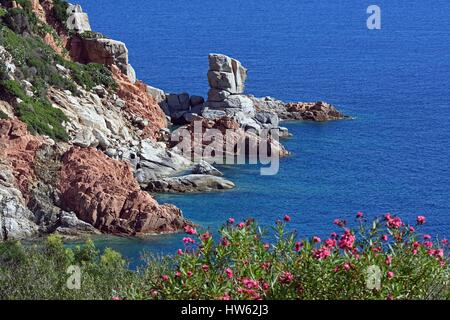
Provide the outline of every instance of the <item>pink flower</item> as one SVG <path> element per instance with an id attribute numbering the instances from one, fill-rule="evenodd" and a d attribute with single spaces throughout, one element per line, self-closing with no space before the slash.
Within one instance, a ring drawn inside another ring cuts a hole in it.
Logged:
<path id="1" fill-rule="evenodd" d="M 350 250 L 353 248 L 355 240 L 356 240 L 355 236 L 351 234 L 349 230 L 347 229 L 344 234 L 341 238 L 338 245 L 339 245 L 339 248 L 343 250 Z"/>
<path id="2" fill-rule="evenodd" d="M 182 274 L 180 274 L 182 273 L 178 271 L 175 273 L 175 277 L 178 278 L 180 278 Z"/>
<path id="3" fill-rule="evenodd" d="M 415 249 L 411 252 L 413 252 L 413 255 L 417 255 L 418 251 L 419 250 Z"/>
<path id="4" fill-rule="evenodd" d="M 110 299 L 116 301 L 123 300 L 118 296 L 114 296 Z"/>
<path id="5" fill-rule="evenodd" d="M 324 260 L 325 259 L 331 255 L 330 249 L 327 247 L 325 246 L 319 249 L 315 249 L 314 248 L 313 253 L 316 259 L 320 260 Z"/>
<path id="6" fill-rule="evenodd" d="M 398 217 L 396 217 L 388 220 L 387 223 L 388 227 L 392 229 L 399 229 L 403 224 L 402 220 Z"/>
<path id="7" fill-rule="evenodd" d="M 410 232 L 413 233 L 415 232 L 415 228 L 412 226 L 410 226 L 409 229 Z"/>
<path id="8" fill-rule="evenodd" d="M 295 251 L 298 252 L 300 251 L 303 246 L 303 243 L 301 242 L 296 242 L 295 245 Z"/>
<path id="9" fill-rule="evenodd" d="M 384 217 L 386 221 L 388 221 L 392 219 L 392 217 L 390 213 L 387 213 Z"/>
<path id="10" fill-rule="evenodd" d="M 240 222 L 237 227 L 240 229 L 246 228 L 244 227 L 246 226 L 244 222 Z"/>
<path id="11" fill-rule="evenodd" d="M 261 267 L 263 270 L 267 270 L 271 267 L 271 263 L 269 262 L 265 262 L 261 264 Z"/>
<path id="12" fill-rule="evenodd" d="M 392 263 L 392 257 L 391 256 L 387 256 L 385 261 L 386 265 L 390 266 Z"/>
<path id="13" fill-rule="evenodd" d="M 388 241 L 388 235 L 382 235 L 381 240 L 384 241 Z"/>
<path id="14" fill-rule="evenodd" d="M 285 271 L 280 275 L 279 280 L 279 282 L 283 284 L 288 284 L 292 282 L 294 278 L 293 274 L 289 272 Z"/>
<path id="15" fill-rule="evenodd" d="M 211 238 L 211 234 L 208 232 L 206 232 L 202 234 L 201 237 L 202 240 L 205 241 L 209 240 Z"/>
<path id="16" fill-rule="evenodd" d="M 233 270 L 231 268 L 227 268 L 225 271 L 226 275 L 227 275 L 228 279 L 232 279 L 233 277 Z"/>
<path id="17" fill-rule="evenodd" d="M 221 239 L 221 245 L 225 247 L 229 246 L 231 243 L 227 237 L 225 237 Z"/>
<path id="18" fill-rule="evenodd" d="M 426 234 L 426 235 L 423 236 L 423 239 L 426 240 L 430 240 L 432 238 L 431 235 Z"/>
<path id="19" fill-rule="evenodd" d="M 424 216 L 418 216 L 416 220 L 418 225 L 423 225 L 426 221 L 426 217 Z"/>
<path id="20" fill-rule="evenodd" d="M 152 289 L 150 292 L 150 295 L 155 298 L 156 297 L 158 296 L 158 291 L 156 289 Z"/>
<path id="21" fill-rule="evenodd" d="M 178 255 L 180 256 L 184 254 L 184 253 L 182 249 L 178 249 L 177 252 Z"/>
<path id="22" fill-rule="evenodd" d="M 208 272 L 209 270 L 209 266 L 207 264 L 203 264 L 205 265 L 202 265 L 202 269 L 204 272 Z"/>
<path id="23" fill-rule="evenodd" d="M 267 250 L 269 250 L 270 246 L 270 244 L 269 243 L 265 243 L 264 245 L 264 249 Z"/>
<path id="24" fill-rule="evenodd" d="M 228 223 L 230 224 L 234 224 L 235 223 L 235 219 L 231 217 L 228 219 Z"/>
<path id="25" fill-rule="evenodd" d="M 337 245 L 337 241 L 334 239 L 330 239 L 332 238 L 325 240 L 325 244 L 326 246 L 331 248 L 336 246 Z"/>
<path id="26" fill-rule="evenodd" d="M 394 272 L 390 271 L 388 272 L 387 273 L 387 278 L 390 279 L 394 278 L 395 275 Z"/>
<path id="27" fill-rule="evenodd" d="M 346 225 L 346 221 L 344 220 L 339 219 L 335 219 L 333 223 L 336 225 L 338 225 L 340 227 L 344 227 Z"/>
<path id="28" fill-rule="evenodd" d="M 448 244 L 449 242 L 449 240 L 445 239 L 444 238 L 441 242 L 444 246 Z"/>
<path id="29" fill-rule="evenodd" d="M 183 240 L 184 244 L 186 244 L 186 245 L 190 243 L 195 244 L 195 240 L 191 239 L 193 238 L 188 237 L 184 237 Z"/>
<path id="30" fill-rule="evenodd" d="M 191 271 L 189 271 L 186 273 L 187 277 L 191 277 L 193 274 L 193 272 Z"/>
<path id="31" fill-rule="evenodd" d="M 220 300 L 225 300 L 226 301 L 231 300 L 231 296 L 227 293 L 225 293 L 221 298 Z"/>
<path id="32" fill-rule="evenodd" d="M 336 232 L 333 232 L 330 236 L 331 238 L 336 239 L 338 238 L 338 236 Z"/>
<path id="33" fill-rule="evenodd" d="M 444 250 L 442 249 L 438 249 L 436 250 L 435 250 L 434 254 L 437 258 L 441 258 L 441 260 L 444 256 Z"/>
<path id="34" fill-rule="evenodd" d="M 357 214 L 357 218 L 360 219 L 364 217 L 364 216 L 363 212 L 358 212 Z"/>
<path id="35" fill-rule="evenodd" d="M 188 234 L 192 235 L 196 235 L 197 233 L 196 229 L 191 226 L 188 225 L 184 227 L 185 232 Z"/>
<path id="36" fill-rule="evenodd" d="M 412 244 L 414 249 L 416 249 L 420 247 L 420 243 L 417 241 L 416 241 Z"/>
<path id="37" fill-rule="evenodd" d="M 349 263 L 345 263 L 343 264 L 343 268 L 345 271 L 349 271 L 351 269 L 351 265 Z"/>
<path id="38" fill-rule="evenodd" d="M 167 275 L 162 275 L 162 277 L 161 277 L 163 282 L 167 282 L 169 280 L 169 276 Z"/>
<path id="39" fill-rule="evenodd" d="M 265 282 L 263 282 L 262 285 L 261 284 L 263 290 L 266 291 L 270 288 L 270 287 L 269 283 Z"/>
<path id="40" fill-rule="evenodd" d="M 433 243 L 430 241 L 426 241 L 422 244 L 427 248 L 432 248 L 433 247 Z"/>
<path id="41" fill-rule="evenodd" d="M 321 242 L 321 238 L 317 236 L 314 236 L 313 238 L 313 242 L 316 243 L 320 243 Z"/>
<path id="42" fill-rule="evenodd" d="M 244 286 L 248 289 L 257 288 L 258 286 L 258 282 L 255 280 L 247 278 L 243 278 L 245 279 L 241 279 L 243 280 L 241 281 Z"/>
<path id="43" fill-rule="evenodd" d="M 284 217 L 284 221 L 286 222 L 290 222 L 291 221 L 291 217 L 289 215 L 285 215 Z"/>

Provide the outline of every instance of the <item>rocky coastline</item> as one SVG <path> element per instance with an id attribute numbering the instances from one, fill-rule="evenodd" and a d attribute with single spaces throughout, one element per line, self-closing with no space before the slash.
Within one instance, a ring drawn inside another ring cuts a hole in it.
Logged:
<path id="1" fill-rule="evenodd" d="M 107 38 L 91 30 L 88 16 L 79 5 L 72 5 L 60 0 L 0 0 L 0 19 L 0 240 L 28 239 L 54 233 L 69 237 L 103 233 L 130 236 L 181 231 L 190 222 L 177 207 L 169 204 L 159 204 L 151 194 L 163 192 L 175 193 L 208 192 L 232 189 L 236 186 L 204 159 L 199 162 L 185 156 L 168 137 L 183 129 L 192 136 L 194 145 L 202 152 L 213 142 L 195 137 L 194 122 L 200 123 L 202 132 L 213 129 L 222 132 L 231 129 L 233 142 L 252 139 L 259 145 L 267 143 L 270 151 L 286 157 L 289 153 L 279 141 L 271 138 L 265 143 L 258 135 L 264 130 L 275 130 L 281 138 L 290 136 L 289 130 L 281 125 L 283 120 L 326 121 L 349 118 L 325 102 L 301 103 L 286 103 L 270 97 L 258 98 L 245 93 L 245 82 L 249 73 L 240 61 L 222 54 L 210 54 L 208 58 L 209 68 L 207 79 L 210 87 L 207 97 L 193 96 L 187 93 L 169 93 L 139 81 L 128 59 L 128 49 L 123 42 Z M 169 130 L 170 123 L 179 126 L 176 130 Z M 234 156 L 247 151 L 231 150 Z"/>

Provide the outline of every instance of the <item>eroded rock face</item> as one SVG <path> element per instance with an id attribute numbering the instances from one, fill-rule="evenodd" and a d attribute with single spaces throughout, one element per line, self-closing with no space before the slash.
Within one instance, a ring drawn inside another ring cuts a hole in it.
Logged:
<path id="1" fill-rule="evenodd" d="M 138 234 L 171 232 L 179 230 L 184 227 L 186 223 L 180 210 L 171 205 L 160 205 L 148 194 L 142 191 L 134 178 L 130 167 L 124 162 L 110 159 L 101 152 L 88 148 L 73 147 L 63 156 L 63 164 L 60 174 L 60 189 L 62 203 L 66 210 L 75 212 L 80 219 L 96 227 L 104 232 L 131 235 Z"/>
<path id="2" fill-rule="evenodd" d="M 128 49 L 123 42 L 111 39 L 95 37 L 89 38 L 78 36 L 72 36 L 70 44 L 70 55 L 73 60 L 86 64 L 89 63 L 96 63 L 105 65 L 109 67 L 113 66 L 117 66 L 122 73 L 127 76 L 129 81 L 133 83 L 136 82 L 136 74 L 134 69 L 129 63 Z"/>
<path id="3" fill-rule="evenodd" d="M 49 91 L 49 96 L 55 108 L 61 109 L 70 121 L 65 125 L 73 144 L 84 147 L 98 147 L 103 150 L 110 148 L 117 148 L 124 144 L 128 144 L 130 141 L 138 139 L 135 132 L 138 128 L 133 128 L 130 123 L 124 116 L 122 109 L 126 106 L 124 102 L 122 108 L 116 105 L 120 100 L 104 93 L 103 98 L 94 92 L 88 92 L 80 88 L 77 96 L 73 95 L 69 92 L 51 88 Z"/>
<path id="4" fill-rule="evenodd" d="M 143 138 L 148 137 L 154 139 L 158 139 L 161 129 L 168 127 L 167 126 L 167 121 L 166 116 L 161 108 L 155 100 L 147 93 L 147 87 L 143 82 L 137 81 L 136 83 L 132 83 L 117 67 L 113 65 L 112 69 L 114 77 L 119 87 L 118 91 L 118 95 L 125 103 L 123 109 L 127 112 L 135 117 L 146 121 L 147 122 L 141 121 L 142 129 L 145 134 Z"/>
<path id="5" fill-rule="evenodd" d="M 0 120 L 0 238 L 4 240 L 28 238 L 36 235 L 38 231 L 38 227 L 34 222 L 34 214 L 26 207 L 30 199 L 29 185 L 35 177 L 33 168 L 33 164 L 37 151 L 43 142 L 43 139 L 35 137 L 28 133 L 26 125 L 17 120 Z"/>
<path id="6" fill-rule="evenodd" d="M 0 120 L 0 158 L 5 164 L 10 166 L 12 172 L 16 180 L 15 184 L 22 193 L 27 201 L 29 200 L 29 191 L 28 186 L 35 176 L 33 168 L 33 165 L 37 151 L 43 143 L 44 139 L 40 137 L 32 136 L 27 130 L 27 126 L 23 123 L 17 120 Z"/>
<path id="7" fill-rule="evenodd" d="M 0 241 L 26 239 L 37 235 L 38 231 L 38 227 L 34 222 L 34 214 L 26 207 L 26 202 L 21 193 L 15 186 L 15 178 L 9 167 L 0 163 Z"/>

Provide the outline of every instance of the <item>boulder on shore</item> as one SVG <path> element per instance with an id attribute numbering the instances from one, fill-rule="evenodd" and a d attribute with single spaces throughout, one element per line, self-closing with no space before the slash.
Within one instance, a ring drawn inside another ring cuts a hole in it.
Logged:
<path id="1" fill-rule="evenodd" d="M 159 193 L 185 193 L 208 192 L 232 189 L 235 187 L 234 183 L 221 177 L 210 175 L 191 174 L 186 176 L 172 177 L 151 181 L 145 189 L 150 192 Z"/>
<path id="2" fill-rule="evenodd" d="M 193 174 L 211 175 L 216 176 L 223 176 L 223 173 L 221 172 L 206 161 L 202 160 L 198 163 L 197 163 L 192 167 L 191 172 Z"/>

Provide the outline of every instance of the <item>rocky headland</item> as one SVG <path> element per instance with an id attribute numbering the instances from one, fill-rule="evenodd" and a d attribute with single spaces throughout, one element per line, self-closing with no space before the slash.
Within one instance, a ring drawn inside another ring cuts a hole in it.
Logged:
<path id="1" fill-rule="evenodd" d="M 0 0 L 0 240 L 32 238 L 55 232 L 70 237 L 102 233 L 121 235 L 141 235 L 157 233 L 177 232 L 190 223 L 178 208 L 169 204 L 159 204 L 150 193 L 165 192 L 174 193 L 207 192 L 231 189 L 235 186 L 205 159 L 194 163 L 193 154 L 211 147 L 212 141 L 197 137 L 194 132 L 195 120 L 204 133 L 214 129 L 223 133 L 231 129 L 233 144 L 254 142 L 258 146 L 265 142 L 270 152 L 284 156 L 289 153 L 274 136 L 261 140 L 260 133 L 267 129 L 281 137 L 290 136 L 288 129 L 280 125 L 282 120 L 300 120 L 323 121 L 345 119 L 344 115 L 327 103 L 286 103 L 269 97 L 259 98 L 244 93 L 248 71 L 239 61 L 222 54 L 210 54 L 208 58 L 209 68 L 207 79 L 210 89 L 206 98 L 185 93 L 168 93 L 140 81 L 129 62 L 127 46 L 122 42 L 108 38 L 91 30 L 88 16 L 79 5 L 72 5 L 60 0 Z M 187 157 L 169 137 L 183 129 L 192 136 L 193 145 L 198 147 Z M 223 151 L 236 155 L 249 152 L 238 148 Z M 169 128 L 171 124 L 181 126 L 172 132 Z"/>

